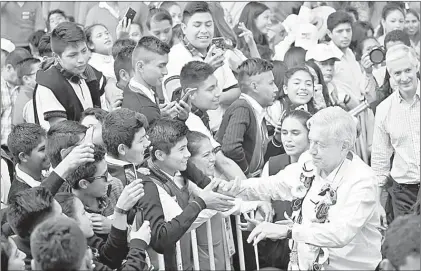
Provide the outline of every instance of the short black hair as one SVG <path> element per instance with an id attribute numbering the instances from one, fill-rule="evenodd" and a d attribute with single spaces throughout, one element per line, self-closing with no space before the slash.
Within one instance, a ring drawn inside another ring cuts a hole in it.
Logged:
<path id="1" fill-rule="evenodd" d="M 29 75 L 32 69 L 32 65 L 37 64 L 39 65 L 42 62 L 37 58 L 27 58 L 17 63 L 17 76 L 21 84 L 23 85 L 23 81 L 22 80 L 24 75 Z"/>
<path id="2" fill-rule="evenodd" d="M 80 122 L 82 122 L 85 117 L 90 116 L 94 116 L 98 121 L 102 123 L 108 113 L 108 112 L 101 108 L 88 108 L 84 110 L 81 115 Z"/>
<path id="3" fill-rule="evenodd" d="M 52 214 L 54 202 L 54 199 L 50 191 L 44 187 L 36 187 L 24 190 L 17 193 L 10 198 L 7 213 L 7 220 L 12 229 L 19 237 L 24 238 L 29 237 L 34 228 Z"/>
<path id="4" fill-rule="evenodd" d="M 63 214 L 70 218 L 76 219 L 75 200 L 77 198 L 73 193 L 65 192 L 60 192 L 56 194 L 54 198 L 55 198 L 62 208 L 62 210 Z"/>
<path id="5" fill-rule="evenodd" d="M 114 110 L 107 115 L 104 120 L 102 127 L 102 134 L 104 143 L 108 152 L 113 156 L 118 157 L 118 147 L 121 143 L 131 148 L 135 135 L 141 128 L 145 128 L 146 131 L 148 127 L 148 122 L 145 116 L 137 112 L 124 108 Z"/>
<path id="6" fill-rule="evenodd" d="M 264 73 L 265 72 L 272 71 L 273 69 L 273 64 L 269 61 L 263 59 L 257 58 L 252 58 L 245 60 L 243 63 L 238 66 L 238 80 L 240 87 L 241 91 L 247 91 L 247 86 L 246 88 L 245 82 L 246 78 Z"/>
<path id="7" fill-rule="evenodd" d="M 94 177 L 95 174 L 97 170 L 97 166 L 98 162 L 100 162 L 104 159 L 106 152 L 105 148 L 101 145 L 96 145 L 95 143 L 94 148 L 94 162 L 90 162 L 83 164 L 78 167 L 68 176 L 67 181 L 70 186 L 74 189 L 80 189 L 79 184 L 80 180 L 89 178 Z"/>
<path id="8" fill-rule="evenodd" d="M 128 72 L 133 69 L 132 60 L 133 52 L 135 49 L 136 45 L 128 45 L 120 50 L 116 55 L 114 58 L 114 71 L 116 78 L 117 82 L 119 82 L 121 78 L 120 77 L 120 70 L 124 69 Z"/>
<path id="9" fill-rule="evenodd" d="M 407 33 L 401 30 L 393 30 L 386 34 L 385 38 L 384 39 L 384 45 L 386 48 L 386 44 L 389 42 L 395 42 L 399 41 L 406 45 L 407 46 L 411 46 L 411 44 L 409 36 Z"/>
<path id="10" fill-rule="evenodd" d="M 52 271 L 59 270 L 70 271 L 79 270 L 85 257 L 87 246 L 87 241 L 77 222 L 69 218 L 61 216 L 62 217 L 53 217 L 46 220 L 36 227 L 30 238 L 31 249 L 31 253 L 36 264 L 36 268 L 39 268 L 44 271 Z"/>
<path id="11" fill-rule="evenodd" d="M 160 55 L 164 55 L 169 54 L 171 48 L 170 47 L 167 43 L 163 42 L 157 38 L 153 36 L 143 36 L 139 41 L 136 47 L 133 52 L 132 61 L 132 65 L 135 66 L 134 64 L 136 63 L 141 56 L 140 53 L 140 49 L 143 49 L 149 52 L 155 53 Z"/>
<path id="12" fill-rule="evenodd" d="M 199 13 L 208 13 L 212 14 L 209 7 L 208 3 L 203 1 L 193 1 L 191 2 L 187 2 L 187 3 L 184 9 L 183 16 L 183 23 L 187 24 L 188 21 L 194 14 Z"/>
<path id="13" fill-rule="evenodd" d="M 150 9 L 146 22 L 147 29 L 150 30 L 151 24 L 152 21 L 159 22 L 167 20 L 170 24 L 172 27 L 173 22 L 172 18 L 168 11 L 166 9 L 158 8 L 154 8 Z"/>
<path id="14" fill-rule="evenodd" d="M 158 150 L 162 151 L 167 154 L 170 154 L 172 148 L 181 140 L 187 136 L 189 130 L 185 123 L 181 121 L 167 118 L 162 118 L 157 120 L 153 123 L 148 131 L 149 139 L 151 143 L 151 154 L 152 160 L 156 160 L 155 152 Z"/>
<path id="15" fill-rule="evenodd" d="M 40 125 L 31 123 L 25 123 L 12 126 L 12 130 L 8 137 L 7 144 L 10 151 L 15 160 L 15 162 L 20 163 L 19 157 L 19 153 L 23 153 L 29 155 L 41 142 L 46 136 L 46 132 Z"/>
<path id="16" fill-rule="evenodd" d="M 75 121 L 65 120 L 54 124 L 51 126 L 47 133 L 46 151 L 47 155 L 50 160 L 52 167 L 55 168 L 62 160 L 61 154 L 61 150 L 74 146 L 81 141 L 80 135 L 85 134 L 88 128 L 81 124 Z"/>
<path id="17" fill-rule="evenodd" d="M 28 41 L 28 42 L 36 48 L 38 48 L 39 43 L 43 35 L 44 36 L 46 33 L 42 30 L 37 30 L 29 36 Z"/>
<path id="18" fill-rule="evenodd" d="M 353 21 L 350 15 L 347 13 L 343 11 L 336 11 L 328 16 L 327 22 L 327 26 L 328 30 L 333 31 L 334 28 L 341 24 L 349 24 L 352 28 Z"/>
<path id="19" fill-rule="evenodd" d="M 6 65 L 10 64 L 13 68 L 16 68 L 18 63 L 28 58 L 32 58 L 33 57 L 29 51 L 23 48 L 16 48 L 16 49 L 9 53 L 6 58 L 5 62 L 5 66 Z"/>
<path id="20" fill-rule="evenodd" d="M 421 234 L 420 215 L 412 214 L 401 216 L 396 218 L 389 226 L 386 232 L 384 241 L 382 245 L 382 252 L 383 256 L 389 260 L 393 266 L 398 267 L 405 264 L 407 256 L 412 255 L 420 255 L 420 236 Z"/>
<path id="21" fill-rule="evenodd" d="M 128 47 L 133 47 L 132 51 L 136 46 L 137 44 L 134 40 L 130 39 L 117 39 L 114 43 L 112 47 L 112 55 L 114 59 L 115 59 L 120 52 Z"/>
<path id="22" fill-rule="evenodd" d="M 186 64 L 183 67 L 180 73 L 180 82 L 182 89 L 190 88 L 191 87 L 195 87 L 209 78 L 214 72 L 214 71 L 213 67 L 206 63 L 202 61 L 191 61 Z"/>
<path id="23" fill-rule="evenodd" d="M 87 42 L 87 40 L 84 31 L 80 26 L 75 23 L 71 22 L 61 22 L 51 33 L 51 43 L 52 51 L 58 55 L 61 56 L 64 51 L 69 45 L 72 46 L 79 42 Z"/>
<path id="24" fill-rule="evenodd" d="M 38 51 L 40 56 L 43 57 L 45 56 L 50 57 L 52 56 L 51 39 L 51 38 L 50 34 L 44 34 L 41 38 L 38 45 Z"/>

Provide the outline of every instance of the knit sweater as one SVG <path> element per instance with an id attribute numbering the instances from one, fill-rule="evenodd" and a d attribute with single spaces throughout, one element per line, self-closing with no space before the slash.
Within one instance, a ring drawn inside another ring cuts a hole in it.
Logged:
<path id="1" fill-rule="evenodd" d="M 256 142 L 256 129 L 261 129 L 257 125 L 252 106 L 244 99 L 239 99 L 230 105 L 225 113 L 219 130 L 216 135 L 216 139 L 221 145 L 224 155 L 231 159 L 238 164 L 245 174 L 249 174 L 249 164 L 251 161 Z M 278 148 L 281 154 L 282 149 Z M 272 144 L 271 140 L 268 144 Z"/>

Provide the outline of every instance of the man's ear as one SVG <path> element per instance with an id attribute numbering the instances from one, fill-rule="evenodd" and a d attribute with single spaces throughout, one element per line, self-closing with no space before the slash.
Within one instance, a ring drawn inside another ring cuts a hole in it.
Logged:
<path id="1" fill-rule="evenodd" d="M 20 152 L 18 155 L 18 159 L 19 161 L 17 162 L 26 162 L 28 161 L 27 156 L 24 152 Z"/>
<path id="2" fill-rule="evenodd" d="M 186 30 L 187 26 L 183 21 L 181 24 L 181 29 L 184 35 L 186 34 Z"/>
<path id="3" fill-rule="evenodd" d="M 288 89 L 287 85 L 283 85 L 283 91 L 285 95 L 288 95 Z"/>
<path id="4" fill-rule="evenodd" d="M 379 270 L 382 271 L 395 271 L 396 269 L 391 263 L 388 259 L 384 259 L 380 262 L 379 266 Z"/>
<path id="5" fill-rule="evenodd" d="M 7 64 L 6 63 L 5 68 L 8 72 L 13 72 L 15 70 L 13 66 L 11 64 Z"/>
<path id="6" fill-rule="evenodd" d="M 127 147 L 125 144 L 119 144 L 117 148 L 118 153 L 119 155 L 124 156 L 126 155 Z"/>
<path id="7" fill-rule="evenodd" d="M 164 152 L 160 150 L 155 150 L 154 155 L 155 153 L 155 158 L 156 156 L 157 160 L 162 161 L 164 161 L 166 157 L 166 156 L 165 152 Z"/>
<path id="8" fill-rule="evenodd" d="M 145 63 L 143 60 L 138 60 L 140 61 L 137 61 L 134 68 L 140 71 L 144 71 L 143 70 Z"/>
<path id="9" fill-rule="evenodd" d="M 80 188 L 83 189 L 87 189 L 90 183 L 91 182 L 86 181 L 88 180 L 83 179 L 81 180 L 79 180 L 78 183 Z"/>

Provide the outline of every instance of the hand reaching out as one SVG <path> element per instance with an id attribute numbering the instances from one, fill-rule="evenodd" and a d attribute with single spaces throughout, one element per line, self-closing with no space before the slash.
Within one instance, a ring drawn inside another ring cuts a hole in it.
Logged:
<path id="1" fill-rule="evenodd" d="M 137 239 L 145 241 L 148 245 L 150 244 L 151 236 L 150 222 L 145 220 L 142 225 L 137 231 L 135 230 L 136 226 L 136 225 L 133 226 L 131 231 L 130 234 L 130 240 Z"/>
<path id="2" fill-rule="evenodd" d="M 115 206 L 123 210 L 128 211 L 135 205 L 144 194 L 144 192 L 142 180 L 138 179 L 132 182 L 125 187 L 122 192 Z"/>

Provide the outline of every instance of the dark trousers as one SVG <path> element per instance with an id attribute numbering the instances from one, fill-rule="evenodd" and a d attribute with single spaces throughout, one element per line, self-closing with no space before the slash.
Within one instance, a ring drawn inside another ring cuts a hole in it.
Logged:
<path id="1" fill-rule="evenodd" d="M 413 212 L 413 208 L 415 203 L 416 203 L 419 190 L 421 184 L 399 184 L 396 182 L 394 180 L 392 186 L 388 190 L 390 195 L 394 218 L 403 215 L 408 214 Z"/>

